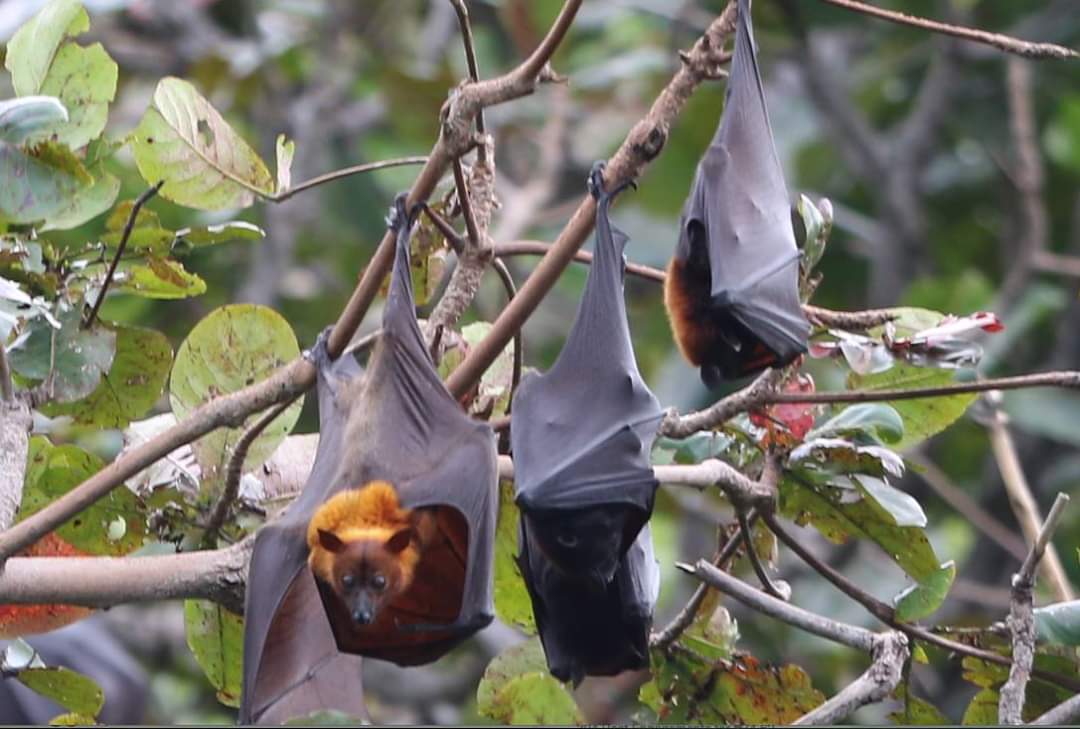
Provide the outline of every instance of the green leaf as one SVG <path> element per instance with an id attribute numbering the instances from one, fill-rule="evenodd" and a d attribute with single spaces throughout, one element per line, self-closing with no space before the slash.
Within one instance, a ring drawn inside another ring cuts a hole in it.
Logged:
<path id="1" fill-rule="evenodd" d="M 95 724 L 95 717 L 73 712 L 61 714 L 49 720 L 49 726 L 87 726 Z"/>
<path id="2" fill-rule="evenodd" d="M 809 677 L 801 667 L 791 664 L 776 667 L 764 665 L 751 656 L 743 656 L 731 661 L 722 660 L 714 661 L 684 649 L 666 651 L 652 650 L 653 682 L 644 686 L 639 696 L 642 701 L 655 711 L 661 724 L 704 725 L 788 724 L 821 704 L 825 698 L 812 685 Z"/>
<path id="3" fill-rule="evenodd" d="M 921 507 L 915 499 L 908 494 L 888 484 L 885 480 L 864 474 L 852 475 L 852 477 L 865 493 L 875 500 L 892 518 L 895 524 L 900 527 L 915 527 L 924 528 L 927 524 L 927 519 Z"/>
<path id="4" fill-rule="evenodd" d="M 77 514 L 56 530 L 59 537 L 77 549 L 97 555 L 123 556 L 142 546 L 146 536 L 145 515 L 135 495 L 124 486 L 110 490 L 108 494 Z M 26 480 L 18 517 L 20 521 L 35 513 L 99 471 L 105 465 L 98 457 L 73 445 L 54 446 L 43 436 L 31 437 L 27 463 Z M 123 522 L 122 532 L 117 528 L 118 520 Z"/>
<path id="5" fill-rule="evenodd" d="M 517 562 L 520 513 L 514 502 L 514 489 L 512 481 L 500 481 L 500 500 L 495 539 L 494 572 L 493 590 L 496 613 L 501 620 L 517 627 L 530 634 L 535 634 L 536 628 L 531 601 Z"/>
<path id="6" fill-rule="evenodd" d="M 165 256 L 169 253 L 176 236 L 174 231 L 158 227 L 143 226 L 133 228 L 128 238 L 125 251 L 149 251 L 157 256 Z M 106 233 L 101 236 L 101 241 L 112 249 L 116 249 L 123 237 L 122 231 Z"/>
<path id="7" fill-rule="evenodd" d="M 45 668 L 31 668 L 20 671 L 17 677 L 19 681 L 40 695 L 52 700 L 74 713 L 95 718 L 104 704 L 104 695 L 102 690 L 94 680 L 87 676 L 63 667 L 47 667 Z"/>
<path id="8" fill-rule="evenodd" d="M 477 394 L 470 407 L 472 413 L 489 413 L 489 417 L 498 417 L 505 414 L 510 403 L 513 368 L 513 342 L 509 342 L 482 375 Z M 461 335 L 469 347 L 475 346 L 486 337 L 492 326 L 489 322 L 475 322 L 461 328 Z"/>
<path id="9" fill-rule="evenodd" d="M 242 688 L 243 648 L 243 618 L 210 601 L 202 600 L 186 600 L 184 604 L 185 623 L 187 643 L 208 679 L 217 691 L 217 699 L 226 706 L 235 707 L 239 706 Z"/>
<path id="10" fill-rule="evenodd" d="M 26 96 L 38 93 L 61 43 L 65 37 L 78 35 L 89 29 L 89 17 L 78 0 L 52 0 L 17 31 L 8 43 L 4 66 L 11 72 L 13 85 L 17 95 Z"/>
<path id="11" fill-rule="evenodd" d="M 77 161 L 73 166 L 70 159 L 54 153 L 45 145 L 28 152 L 11 144 L 0 142 L 0 217 L 14 223 L 31 223 L 44 220 L 55 214 L 61 214 L 70 207 L 72 197 L 94 181 Z"/>
<path id="12" fill-rule="evenodd" d="M 483 713 L 483 707 L 491 706 L 500 690 L 511 680 L 522 675 L 547 671 L 547 663 L 540 639 L 535 636 L 511 646 L 495 657 L 488 665 L 477 687 L 477 702 Z"/>
<path id="13" fill-rule="evenodd" d="M 970 393 L 950 396 L 891 401 L 887 403 L 903 418 L 903 436 L 890 444 L 897 451 L 906 449 L 945 429 L 961 417 L 977 395 Z M 918 368 L 898 361 L 892 368 L 884 372 L 862 376 L 851 373 L 848 388 L 869 390 L 926 388 L 943 386 L 954 382 L 954 370 L 930 368 Z"/>
<path id="14" fill-rule="evenodd" d="M 27 327 L 28 336 L 9 351 L 11 367 L 22 377 L 41 382 L 52 376 L 52 392 L 57 402 L 70 402 L 86 397 L 97 388 L 103 375 L 111 366 L 116 350 L 116 334 L 98 323 L 89 329 L 82 329 L 80 312 L 75 308 L 59 314 L 60 330 L 55 330 L 45 319 L 36 319 Z"/>
<path id="15" fill-rule="evenodd" d="M 903 701 L 904 705 L 903 709 L 889 713 L 889 718 L 894 724 L 912 726 L 945 726 L 953 724 L 936 707 L 927 701 L 912 694 L 909 688 L 904 684 L 900 684 L 894 693 L 895 697 Z"/>
<path id="16" fill-rule="evenodd" d="M 48 216 L 46 224 L 41 227 L 41 231 L 54 230 L 66 230 L 77 227 L 108 210 L 115 200 L 120 190 L 120 180 L 105 171 L 103 164 L 99 164 L 91 171 L 94 181 L 90 186 L 79 189 L 59 209 Z"/>
<path id="17" fill-rule="evenodd" d="M 206 292 L 206 282 L 197 275 L 186 271 L 179 261 L 148 255 L 145 263 L 123 262 L 118 266 L 111 292 L 135 294 L 144 298 L 159 299 L 181 299 L 200 295 Z"/>
<path id="18" fill-rule="evenodd" d="M 984 688 L 973 697 L 964 712 L 961 723 L 966 726 L 993 726 L 998 724 L 998 713 L 999 693 L 994 689 Z"/>
<path id="19" fill-rule="evenodd" d="M 1080 600 L 1061 602 L 1043 607 L 1034 609 L 1035 623 L 1039 639 L 1047 642 L 1071 646 L 1080 646 Z"/>
<path id="20" fill-rule="evenodd" d="M 58 97 L 67 108 L 69 119 L 65 122 L 58 122 L 36 133 L 33 137 L 58 141 L 74 149 L 78 149 L 100 136 L 106 126 L 109 103 L 114 99 L 117 86 L 118 66 L 99 42 L 85 48 L 74 43 L 67 43 L 60 47 L 40 88 L 42 94 Z"/>
<path id="21" fill-rule="evenodd" d="M 894 598 L 897 621 L 912 622 L 925 618 L 932 614 L 942 605 L 955 578 L 956 572 L 955 562 L 951 560 L 941 565 L 938 571 L 920 583 L 907 588 Z"/>
<path id="22" fill-rule="evenodd" d="M 802 525 L 811 524 L 824 536 L 835 543 L 843 544 L 850 538 L 868 539 L 874 542 L 910 576 L 920 583 L 930 579 L 940 568 L 940 562 L 922 528 L 897 526 L 894 518 L 872 498 L 863 497 L 851 500 L 851 491 L 814 483 L 798 483 L 790 478 L 783 478 L 780 485 L 780 503 L 782 514 Z"/>
<path id="23" fill-rule="evenodd" d="M 891 406 L 880 403 L 860 403 L 845 408 L 807 434 L 807 439 L 839 434 L 852 434 L 867 435 L 883 442 L 898 443 L 904 436 L 904 423 L 899 413 Z"/>
<path id="24" fill-rule="evenodd" d="M 133 152 L 139 172 L 147 182 L 154 184 L 160 180 L 166 181 L 160 193 L 164 198 L 185 206 L 208 210 L 245 207 L 253 203 L 255 190 L 272 195 L 274 182 L 264 163 L 255 152 L 191 84 L 178 78 L 166 77 L 159 82 L 152 103 L 133 135 Z"/>
<path id="25" fill-rule="evenodd" d="M 180 420 L 206 401 L 223 394 L 231 393 L 263 380 L 285 364 L 299 356 L 300 350 L 292 329 L 282 316 L 268 307 L 244 304 L 222 307 L 212 312 L 197 324 L 179 348 L 170 379 L 170 401 L 173 412 Z M 192 445 L 201 467 L 205 485 L 215 483 L 223 474 L 236 442 L 248 427 L 263 416 L 254 412 L 240 428 L 219 428 Z M 272 422 L 252 443 L 245 462 L 249 466 L 266 460 L 293 428 L 299 416 L 303 401 L 301 397 Z"/>
<path id="26" fill-rule="evenodd" d="M 58 98 L 47 96 L 30 96 L 0 101 L 0 140 L 15 145 L 21 145 L 26 138 L 35 133 L 40 128 L 67 121 L 69 113 Z"/>
<path id="27" fill-rule="evenodd" d="M 285 134 L 279 134 L 276 141 L 276 161 L 277 181 L 276 192 L 279 194 L 285 192 L 291 188 L 291 167 L 295 151 L 295 140 L 288 140 Z"/>
<path id="28" fill-rule="evenodd" d="M 531 673 L 512 679 L 498 692 L 491 704 L 480 708 L 481 713 L 503 724 L 533 726 L 541 725 L 554 726 L 571 726 L 584 724 L 584 719 L 573 698 L 559 682 L 545 673 Z"/>
<path id="29" fill-rule="evenodd" d="M 242 221 L 231 221 L 226 223 L 188 228 L 177 231 L 175 235 L 178 243 L 182 242 L 196 248 L 215 245 L 234 240 L 259 240 L 265 237 L 265 231 L 255 225 Z"/>
<path id="30" fill-rule="evenodd" d="M 104 428 L 122 428 L 149 412 L 161 394 L 172 363 L 172 348 L 167 338 L 159 332 L 138 327 L 116 326 L 116 352 L 109 370 L 103 377 L 101 383 L 87 398 L 68 404 L 50 404 L 43 407 L 43 412 L 51 417 L 70 415 L 76 423 Z"/>

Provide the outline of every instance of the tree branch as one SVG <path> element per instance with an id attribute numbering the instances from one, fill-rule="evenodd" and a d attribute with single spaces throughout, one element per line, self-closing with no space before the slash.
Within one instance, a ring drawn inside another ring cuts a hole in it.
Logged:
<path id="1" fill-rule="evenodd" d="M 841 722 L 862 706 L 882 701 L 890 695 L 900 683 L 904 665 L 910 656 L 909 641 L 903 633 L 894 631 L 875 635 L 871 653 L 873 660 L 869 668 L 853 682 L 820 706 L 795 721 L 793 725 L 834 725 Z"/>
<path id="2" fill-rule="evenodd" d="M 681 416 L 673 409 L 668 412 L 661 424 L 659 431 L 662 435 L 674 438 L 684 438 L 696 432 L 718 426 L 736 415 L 761 405 L 783 378 L 781 370 L 768 369 L 755 379 L 751 385 L 718 401 L 707 409 Z"/>
<path id="3" fill-rule="evenodd" d="M 1035 653 L 1036 631 L 1033 610 L 1034 575 L 1037 564 L 1042 557 L 1069 501 L 1069 496 L 1059 493 L 1041 529 L 1019 571 L 1013 578 L 1010 612 L 1006 622 L 1012 637 L 1012 662 L 1008 679 L 999 691 L 999 706 L 998 721 L 1002 724 L 1021 724 L 1026 689 L 1030 676 Z"/>
<path id="4" fill-rule="evenodd" d="M 1054 725 L 1063 726 L 1071 724 L 1078 718 L 1080 718 L 1080 695 L 1076 695 L 1054 707 L 1031 722 L 1030 725 Z"/>
<path id="5" fill-rule="evenodd" d="M 823 2 L 899 24 L 906 25 L 992 46 L 1006 52 L 1032 58 L 1052 58 L 1057 59 L 1080 58 L 1080 53 L 1072 49 L 1049 43 L 1029 42 L 1004 35 L 976 29 L 957 26 L 884 9 L 853 0 L 820 0 Z"/>
<path id="6" fill-rule="evenodd" d="M 324 174 L 298 184 L 281 193 L 275 194 L 267 194 L 263 191 L 252 189 L 265 200 L 276 203 L 282 202 L 289 199 L 299 193 L 320 185 L 360 174 L 378 170 L 403 166 L 418 165 L 427 163 L 427 158 L 422 156 L 410 156 L 401 158 L 384 160 L 347 167 Z"/>

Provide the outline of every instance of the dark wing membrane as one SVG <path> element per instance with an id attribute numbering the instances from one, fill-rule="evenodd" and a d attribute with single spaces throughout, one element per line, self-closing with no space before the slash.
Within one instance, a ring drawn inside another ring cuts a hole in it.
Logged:
<path id="1" fill-rule="evenodd" d="M 690 256 L 697 228 L 704 230 L 711 273 L 713 304 L 719 309 L 729 309 L 747 330 L 785 363 L 804 350 L 810 327 L 802 313 L 798 293 L 798 253 L 791 224 L 789 197 L 773 139 L 754 47 L 749 0 L 740 0 L 734 56 L 729 77 L 724 114 L 715 136 L 698 167 L 682 221 L 677 253 L 683 260 Z"/>

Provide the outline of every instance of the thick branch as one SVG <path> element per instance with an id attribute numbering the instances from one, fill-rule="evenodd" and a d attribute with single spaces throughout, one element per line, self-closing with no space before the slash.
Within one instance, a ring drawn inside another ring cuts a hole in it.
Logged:
<path id="1" fill-rule="evenodd" d="M 648 163 L 658 155 L 667 138 L 669 128 L 693 92 L 714 67 L 724 39 L 734 28 L 734 2 L 730 3 L 690 52 L 689 62 L 684 64 L 654 102 L 645 118 L 636 124 L 605 168 L 605 183 L 609 189 L 614 189 L 625 181 L 636 178 Z M 569 263 L 593 227 L 595 214 L 595 202 L 591 195 L 586 194 L 568 223 L 550 249 L 520 289 L 518 295 L 499 315 L 487 336 L 473 348 L 447 381 L 447 387 L 456 398 L 469 391 L 535 309 Z"/>
<path id="2" fill-rule="evenodd" d="M 0 400 L 0 532 L 8 528 L 14 520 L 21 503 L 27 463 L 29 437 L 33 422 L 28 404 L 20 398 L 13 398 L 10 402 Z"/>
<path id="3" fill-rule="evenodd" d="M 1006 622 L 1012 637 L 1012 662 L 1008 679 L 1001 689 L 999 696 L 999 722 L 1003 724 L 1021 724 L 1026 690 L 1034 660 L 1036 632 L 1033 610 L 1034 575 L 1037 564 L 1042 557 L 1069 501 L 1069 496 L 1059 493 L 1020 570 L 1013 578 L 1010 612 Z"/>
<path id="4" fill-rule="evenodd" d="M 1064 59 L 1080 57 L 1080 53 L 1072 49 L 1049 43 L 1029 42 L 1004 35 L 976 29 L 957 26 L 884 9 L 853 0 L 821 0 L 824 2 L 902 25 L 906 25 L 992 46 L 1003 51 L 1032 58 L 1047 58 Z"/>
<path id="5" fill-rule="evenodd" d="M 888 697 L 899 684 L 902 677 L 903 667 L 910 655 L 909 641 L 904 634 L 895 631 L 874 636 L 874 644 L 871 650 L 873 661 L 870 667 L 857 679 L 820 706 L 795 721 L 793 725 L 834 725 L 840 723 L 862 706 L 881 701 Z"/>
<path id="6" fill-rule="evenodd" d="M 122 603 L 194 598 L 212 600 L 237 613 L 243 613 L 244 591 L 248 560 L 254 540 L 249 538 L 226 549 L 159 556 L 124 557 L 18 557 L 9 559 L 0 575 L 0 602 L 7 604 L 41 604 L 58 603 L 98 608 L 105 608 Z"/>
<path id="7" fill-rule="evenodd" d="M 660 426 L 660 434 L 674 438 L 684 438 L 696 432 L 718 426 L 738 414 L 757 407 L 765 402 L 767 397 L 776 395 L 773 391 L 780 381 L 783 373 L 779 370 L 768 369 L 756 378 L 751 385 L 718 401 L 707 409 L 681 416 L 674 410 L 670 410 Z"/>
<path id="8" fill-rule="evenodd" d="M 1062 726 L 1074 723 L 1080 716 L 1080 695 L 1076 695 L 1056 706 L 1034 720 L 1030 723 L 1031 725 Z"/>

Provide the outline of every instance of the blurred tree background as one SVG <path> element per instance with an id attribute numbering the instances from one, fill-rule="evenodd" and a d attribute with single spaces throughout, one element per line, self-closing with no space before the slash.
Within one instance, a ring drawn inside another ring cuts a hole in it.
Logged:
<path id="1" fill-rule="evenodd" d="M 812 0 L 757 0 L 754 21 L 774 133 L 791 192 L 832 200 L 836 222 L 814 304 L 843 310 L 912 304 L 961 315 L 991 309 L 1006 323 L 1005 331 L 988 340 L 979 373 L 994 376 L 1080 367 L 1080 79 L 1074 63 L 1020 60 L 988 48 L 885 23 Z M 119 87 L 109 115 L 109 133 L 123 136 L 137 125 L 161 76 L 175 75 L 191 81 L 266 160 L 280 131 L 297 141 L 292 180 L 383 158 L 426 154 L 437 136 L 440 105 L 467 73 L 456 16 L 449 1 L 422 0 L 85 0 L 93 22 L 85 43 L 101 40 L 120 67 Z M 725 4 L 722 0 L 616 0 L 586 3 L 552 65 L 569 80 L 485 113 L 495 140 L 500 206 L 491 231 L 494 241 L 552 240 L 578 203 L 591 162 L 611 154 L 677 68 L 679 49 L 688 48 Z M 383 232 L 388 204 L 413 180 L 415 169 L 399 168 L 344 179 L 288 199 L 214 217 L 156 199 L 148 203 L 169 229 L 236 218 L 249 220 L 268 232 L 264 241 L 210 247 L 193 252 L 184 264 L 208 282 L 206 295 L 172 302 L 114 295 L 104 306 L 102 318 L 151 326 L 168 334 L 175 349 L 200 318 L 226 302 L 269 304 L 284 315 L 305 347 L 338 314 Z M 957 582 L 936 621 L 955 625 L 984 624 L 1005 616 L 1017 556 L 972 524 L 988 514 L 1018 541 L 1020 537 L 977 405 L 960 422 L 908 454 L 913 464 L 899 485 L 925 507 L 935 551 L 958 564 Z M 699 88 L 636 193 L 622 195 L 613 220 L 630 234 L 629 260 L 663 268 L 676 242 L 680 208 L 723 107 L 723 81 Z M 111 609 L 102 618 L 150 674 L 145 720 L 152 723 L 230 722 L 184 643 L 181 604 Z M 376 721 L 449 723 L 476 720 L 473 691 L 486 659 L 517 639 L 513 630 L 497 624 L 439 665 L 406 671 L 369 661 L 365 686 Z M 1028 480 L 1044 511 L 1057 490 L 1075 494 L 1080 483 L 1080 395 L 1060 390 L 1024 390 L 1004 397 Z M 882 0 L 879 5 L 1030 39 L 1080 46 L 1077 0 Z M 673 345 L 657 284 L 629 277 L 626 285 L 633 336 L 642 373 L 665 406 L 697 409 L 713 399 Z M 663 624 L 684 602 L 695 582 L 671 569 L 672 561 L 712 554 L 717 519 L 733 518 L 718 498 L 662 490 L 653 526 L 665 578 L 656 623 Z M 866 658 L 732 605 L 745 648 L 761 659 L 809 666 L 816 687 L 828 695 L 863 671 Z M 473 0 L 470 5 L 481 77 L 501 73 L 532 51 L 562 4 L 557 0 Z M 576 308 L 586 270 L 573 265 L 523 329 L 527 365 L 544 369 L 554 360 Z M 831 563 L 884 600 L 904 585 L 904 574 L 867 542 L 831 548 L 814 531 L 799 531 L 806 543 L 829 552 Z M 779 567 L 801 606 L 871 628 L 873 618 L 785 553 Z M 624 721 L 641 676 L 587 680 L 576 692 L 590 721 Z M 923 667 L 915 685 L 956 720 L 977 689 L 957 670 L 937 672 Z M 1080 584 L 1080 520 L 1074 507 L 1056 537 L 1073 584 Z M 493 320 L 506 298 L 494 277 L 489 276 L 465 320 Z M 0 38 L 4 41 L 43 4 L 38 0 L 2 0 Z M 121 200 L 146 189 L 126 148 L 109 165 L 122 182 Z M 807 363 L 821 390 L 842 388 L 843 370 L 826 360 Z M 79 243 L 101 233 L 104 216 L 54 238 Z M 314 398 L 308 398 L 297 433 L 316 429 Z M 508 262 L 519 283 L 538 259 L 519 257 Z M 882 720 L 888 705 L 857 713 L 859 721 Z M 104 456 L 115 455 L 119 440 L 94 444 Z M 377 311 L 368 315 L 362 334 L 377 326 Z"/>

